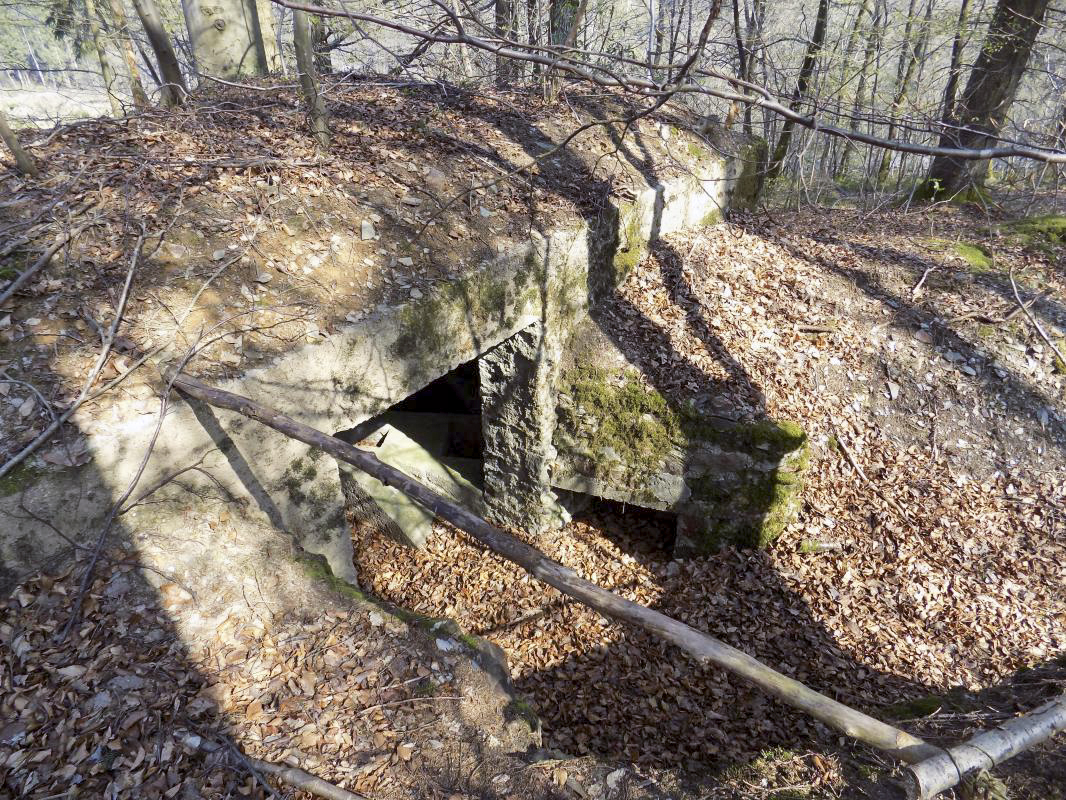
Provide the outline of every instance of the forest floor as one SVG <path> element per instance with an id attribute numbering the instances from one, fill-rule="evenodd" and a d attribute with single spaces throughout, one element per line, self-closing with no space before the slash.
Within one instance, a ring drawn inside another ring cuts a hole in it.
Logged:
<path id="1" fill-rule="evenodd" d="M 615 506 L 599 506 L 536 545 L 593 580 L 693 624 L 821 690 L 937 741 L 953 741 L 1038 704 L 1065 686 L 1064 377 L 1004 288 L 1010 266 L 1034 314 L 1054 337 L 1064 329 L 1062 247 L 982 230 L 965 212 L 918 214 L 801 214 L 722 225 L 660 243 L 598 317 L 663 352 L 646 380 L 670 398 L 697 391 L 699 374 L 732 382 L 717 404 L 802 421 L 814 450 L 802 514 L 769 550 L 673 561 L 665 518 Z M 659 644 L 567 601 L 442 524 L 425 551 L 412 551 L 372 537 L 356 541 L 358 564 L 371 592 L 416 612 L 451 619 L 504 649 L 515 685 L 543 722 L 543 747 L 519 758 L 526 709 L 501 697 L 472 664 L 463 633 L 423 628 L 381 607 L 329 595 L 282 556 L 282 539 L 223 506 L 179 516 L 181 531 L 162 531 L 136 516 L 131 514 L 136 540 L 108 549 L 78 624 L 61 640 L 80 572 L 69 569 L 25 581 L 2 609 L 0 784 L 23 797 L 122 796 L 208 798 L 272 796 L 238 753 L 303 768 L 375 800 L 405 798 L 758 798 L 885 797 L 893 766 L 729 677 L 695 665 Z M 997 769 L 1015 798 L 1061 799 L 1066 785 L 1066 744 L 1060 736 Z M 234 744 L 225 757 L 208 757 L 182 745 L 184 732 Z M 986 253 L 990 263 L 967 261 L 948 233 Z M 192 586 L 161 577 L 168 570 L 195 576 Z M 246 570 L 265 561 L 278 565 L 272 574 Z M 250 545 L 271 551 L 252 559 Z"/>
<path id="2" fill-rule="evenodd" d="M 634 508 L 600 504 L 560 533 L 537 537 L 535 545 L 591 580 L 694 625 L 832 696 L 937 740 L 952 741 L 1054 694 L 1066 684 L 1066 435 L 1066 373 L 1017 306 L 1009 275 L 1047 333 L 1060 341 L 1066 322 L 1066 276 L 1061 243 L 986 224 L 958 208 L 918 213 L 809 212 L 723 225 L 663 241 L 636 270 L 598 319 L 627 334 L 627 346 L 653 348 L 648 385 L 677 400 L 698 394 L 701 379 L 729 386 L 717 407 L 800 421 L 812 443 L 812 458 L 801 515 L 767 552 L 726 551 L 706 558 L 670 560 L 672 522 Z M 701 668 L 651 638 L 609 621 L 538 583 L 442 523 L 425 551 L 415 552 L 380 537 L 356 541 L 358 566 L 376 592 L 406 607 L 451 618 L 500 645 L 511 659 L 515 681 L 541 715 L 549 745 L 565 752 L 631 761 L 664 785 L 709 796 L 870 796 L 868 779 L 885 772 L 878 758 L 845 756 L 827 730 L 720 672 Z M 1014 797 L 1066 797 L 1066 742 L 1061 737 L 1002 769 Z"/>
<path id="3" fill-rule="evenodd" d="M 1008 224 L 949 206 L 915 213 L 812 210 L 737 221 L 661 242 L 596 318 L 648 352 L 647 384 L 678 403 L 712 382 L 729 390 L 703 399 L 718 412 L 794 419 L 811 438 L 812 460 L 800 516 L 770 549 L 672 561 L 667 521 L 631 508 L 598 506 L 537 545 L 591 579 L 693 624 L 837 698 L 938 741 L 952 741 L 1040 703 L 1066 686 L 1066 435 L 1066 373 L 1015 301 L 1009 277 L 1051 339 L 1061 343 L 1066 324 L 1066 252 L 1054 228 Z M 473 663 L 462 633 L 431 631 L 364 599 L 332 595 L 290 559 L 285 538 L 223 505 L 178 509 L 176 529 L 161 531 L 148 502 L 125 518 L 132 536 L 107 548 L 77 624 L 62 637 L 81 572 L 69 567 L 24 580 L 0 609 L 0 791 L 23 797 L 274 797 L 237 753 L 299 766 L 375 800 L 418 798 L 876 797 L 893 767 L 728 677 L 696 666 L 649 639 L 576 606 L 441 525 L 426 551 L 403 550 L 382 539 L 357 540 L 357 561 L 370 591 L 407 609 L 452 620 L 504 649 L 515 684 L 544 723 L 545 749 L 518 759 L 521 702 L 509 711 Z M 76 393 L 95 358 L 141 222 L 186 237 L 150 255 L 161 269 L 138 280 L 105 380 L 125 374 L 137 355 L 174 336 L 160 309 L 179 308 L 220 265 L 233 266 L 203 303 L 266 302 L 302 324 L 296 341 L 328 330 L 353 310 L 425 290 L 451 279 L 434 252 L 409 258 L 407 232 L 426 220 L 411 194 L 493 178 L 545 140 L 507 128 L 529 111 L 503 98 L 437 100 L 383 88 L 353 90 L 337 123 L 336 159 L 324 163 L 295 135 L 304 117 L 295 96 L 218 97 L 177 113 L 77 124 L 35 140 L 35 151 L 51 163 L 43 186 L 5 177 L 12 201 L 1 206 L 5 236 L 43 237 L 48 217 L 96 215 L 98 224 L 0 313 L 0 457 L 29 442 Z M 457 209 L 439 226 L 489 249 L 530 206 L 516 184 L 503 184 Z M 1015 798 L 1066 798 L 1066 745 L 1061 736 L 997 769 Z M 381 239 L 356 281 L 336 275 L 328 219 L 340 216 L 361 248 L 359 220 L 374 211 Z M 225 375 L 251 360 L 252 342 L 220 341 L 199 366 Z M 567 214 L 586 188 L 566 162 L 570 182 L 558 196 L 536 187 L 538 214 Z M 90 458 L 76 440 L 40 453 L 48 468 L 73 469 Z M 208 757 L 182 745 L 182 731 L 234 743 L 227 757 Z M 598 163 L 610 143 L 592 138 L 581 157 Z M 575 109 L 559 107 L 549 133 L 569 126 Z M 295 224 L 314 246 L 296 250 L 289 229 Z M 261 226 L 274 250 L 252 255 Z M 248 563 L 269 563 L 276 573 L 249 572 Z M 188 585 L 163 576 L 176 570 L 193 577 Z M 152 393 L 133 377 L 123 391 Z"/>

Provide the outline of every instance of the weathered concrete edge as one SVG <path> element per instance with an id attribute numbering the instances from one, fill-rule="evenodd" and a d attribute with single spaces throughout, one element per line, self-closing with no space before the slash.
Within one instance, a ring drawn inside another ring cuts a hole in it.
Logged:
<path id="1" fill-rule="evenodd" d="M 721 219 L 741 167 L 735 160 L 714 159 L 699 180 L 690 176 L 643 189 L 631 203 L 609 208 L 606 217 L 545 235 L 534 232 L 529 239 L 428 297 L 370 315 L 319 342 L 311 343 L 219 385 L 266 402 L 307 424 L 338 432 L 364 421 L 429 382 L 537 322 L 542 324 L 552 355 L 564 347 L 576 321 L 586 313 L 595 272 L 607 270 L 609 280 L 620 281 L 654 237 Z M 294 534 L 309 550 L 325 554 L 336 574 L 350 581 L 355 580 L 336 467 L 302 445 L 237 416 L 172 399 L 162 433 L 139 485 L 146 486 L 208 453 L 205 465 L 225 491 L 259 508 L 271 523 Z M 157 402 L 129 397 L 117 401 L 103 420 L 84 410 L 73 420 L 88 437 L 94 463 L 83 469 L 90 484 L 100 484 L 113 498 L 120 495 L 137 469 L 155 425 Z M 96 502 L 74 509 L 71 528 L 74 533 L 90 531 L 107 504 Z M 49 538 L 47 529 L 31 520 L 19 520 L 14 538 Z M 54 472 L 32 477 L 35 482 L 52 483 Z M 0 497 L 0 514 L 16 502 Z"/>

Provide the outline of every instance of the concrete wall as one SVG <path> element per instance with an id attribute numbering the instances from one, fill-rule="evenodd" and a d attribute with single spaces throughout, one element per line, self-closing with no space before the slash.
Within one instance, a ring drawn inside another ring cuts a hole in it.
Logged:
<path id="1" fill-rule="evenodd" d="M 642 187 L 631 202 L 608 205 L 598 216 L 543 235 L 539 233 L 416 300 L 377 311 L 322 338 L 299 345 L 272 362 L 220 383 L 221 387 L 257 399 L 323 431 L 337 432 L 353 428 L 461 364 L 481 355 L 486 401 L 486 496 L 490 512 L 507 524 L 549 525 L 558 519 L 546 475 L 556 411 L 551 396 L 562 351 L 597 293 L 620 279 L 637 261 L 653 236 L 719 220 L 743 170 L 739 159 L 708 157 L 701 164 L 702 173 Z M 209 482 L 190 472 L 185 479 L 249 504 L 275 526 L 290 531 L 306 549 L 325 555 L 337 575 L 355 581 L 337 465 L 333 460 L 245 418 L 173 397 L 140 485 L 146 486 L 202 457 L 213 478 Z M 144 393 L 116 396 L 107 410 L 79 413 L 74 421 L 88 437 L 93 461 L 79 472 L 23 474 L 38 496 L 68 505 L 74 535 L 88 536 L 111 498 L 120 496 L 137 470 L 156 425 L 158 401 Z M 16 514 L 20 485 L 0 491 L 0 518 L 6 518 L 3 559 L 15 568 L 37 562 L 64 545 L 41 522 Z M 63 485 L 81 482 L 81 503 L 73 503 Z M 195 502 L 182 488 L 163 489 Z"/>

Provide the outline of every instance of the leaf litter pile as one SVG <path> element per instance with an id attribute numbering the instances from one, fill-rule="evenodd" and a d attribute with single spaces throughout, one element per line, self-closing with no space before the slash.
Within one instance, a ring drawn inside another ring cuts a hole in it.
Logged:
<path id="1" fill-rule="evenodd" d="M 711 557 L 671 560 L 672 522 L 658 515 L 604 503 L 577 517 L 564 531 L 526 539 L 590 580 L 693 625 L 845 703 L 888 719 L 903 719 L 920 734 L 955 740 L 1005 715 L 1032 707 L 1066 686 L 1066 495 L 1065 376 L 1016 308 L 1004 269 L 976 272 L 940 239 L 928 245 L 930 227 L 976 236 L 1018 271 L 1019 290 L 1054 336 L 1066 327 L 1064 282 L 1060 248 L 1050 254 L 989 234 L 959 212 L 951 218 L 881 214 L 874 220 L 837 212 L 832 225 L 816 214 L 720 226 L 660 243 L 597 314 L 600 326 L 611 326 L 628 355 L 638 354 L 648 385 L 679 404 L 695 396 L 711 413 L 798 420 L 811 440 L 812 456 L 801 515 L 767 552 L 726 550 Z M 503 647 L 519 689 L 528 694 L 554 747 L 694 772 L 750 759 L 770 746 L 795 747 L 835 741 L 824 728 L 717 670 L 700 668 L 670 648 L 576 604 L 441 523 L 423 551 L 413 551 L 380 536 L 362 534 L 355 540 L 357 565 L 374 591 L 403 606 L 455 620 Z M 1062 763 L 1062 741 L 1046 745 L 1048 758 Z"/>
<path id="2" fill-rule="evenodd" d="M 187 515 L 184 548 L 176 559 L 171 533 L 161 538 L 162 556 L 140 535 L 141 547 L 110 547 L 68 636 L 63 637 L 86 559 L 58 574 L 37 574 L 0 604 L 0 797 L 173 798 L 192 800 L 250 797 L 311 797 L 265 777 L 245 757 L 297 768 L 373 799 L 465 797 L 485 785 L 520 787 L 529 796 L 551 797 L 551 775 L 507 761 L 506 752 L 525 749 L 531 739 L 527 722 L 505 722 L 501 712 L 510 697 L 496 690 L 448 628 L 426 631 L 369 602 L 335 595 L 284 556 L 284 534 L 219 512 Z M 246 574 L 249 551 L 266 541 L 276 567 Z M 222 748 L 211 756 L 186 745 L 196 735 Z M 179 583 L 160 577 L 163 566 L 188 577 Z M 238 529 L 252 544 L 235 542 Z"/>

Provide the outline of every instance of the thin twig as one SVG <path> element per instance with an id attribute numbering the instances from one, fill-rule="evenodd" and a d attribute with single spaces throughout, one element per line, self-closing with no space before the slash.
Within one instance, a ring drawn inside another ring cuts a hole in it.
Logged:
<path id="1" fill-rule="evenodd" d="M 121 295 L 117 304 L 115 316 L 105 338 L 99 355 L 78 397 L 68 410 L 54 420 L 38 437 L 0 467 L 0 478 L 7 474 L 27 456 L 34 451 L 62 425 L 87 398 L 92 388 L 109 356 L 118 328 L 122 321 L 131 286 L 145 238 L 143 231 L 135 245 Z"/>
<path id="2" fill-rule="evenodd" d="M 1009 271 L 1009 278 L 1015 298 L 1020 308 L 1039 335 L 1052 351 L 1059 360 L 1062 367 L 1066 370 L 1066 359 L 1058 348 L 1046 333 L 1042 327 L 1026 305 L 1022 301 L 1014 277 L 1014 269 L 1013 265 Z"/>
<path id="3" fill-rule="evenodd" d="M 41 268 L 49 262 L 54 254 L 69 241 L 89 227 L 98 224 L 101 220 L 97 219 L 83 224 L 72 230 L 61 234 L 45 252 L 31 266 L 26 269 L 5 289 L 0 294 L 0 306 L 4 303 L 27 283 Z"/>
<path id="4" fill-rule="evenodd" d="M 910 523 L 912 520 L 900 504 L 886 494 L 869 479 L 850 451 L 847 447 L 842 437 L 834 426 L 830 422 L 830 427 L 834 434 L 837 443 L 849 463 L 864 482 L 883 500 L 890 505 L 905 522 Z"/>
<path id="5" fill-rule="evenodd" d="M 936 267 L 935 265 L 926 268 L 917 284 L 912 288 L 911 293 L 912 298 L 916 298 L 918 297 L 927 278 Z"/>

